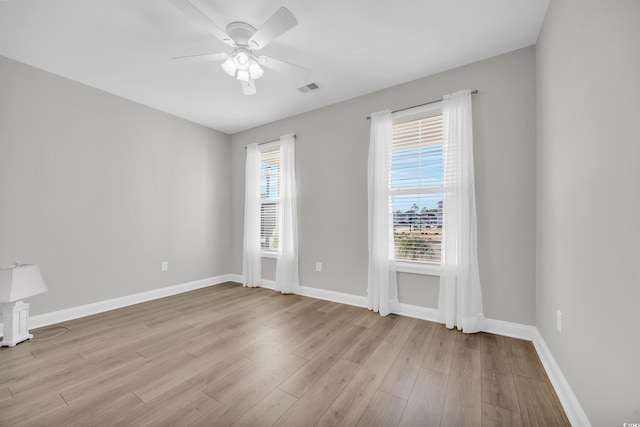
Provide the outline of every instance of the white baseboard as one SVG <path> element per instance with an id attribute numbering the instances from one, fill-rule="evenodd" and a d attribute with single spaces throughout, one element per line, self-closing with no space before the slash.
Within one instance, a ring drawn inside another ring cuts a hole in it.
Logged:
<path id="1" fill-rule="evenodd" d="M 261 282 L 261 287 L 272 290 L 275 290 L 275 281 L 271 280 L 262 279 Z"/>
<path id="2" fill-rule="evenodd" d="M 367 298 L 362 296 L 321 289 L 312 287 L 300 286 L 300 290 L 299 295 L 335 302 L 361 307 L 366 307 L 367 303 Z M 260 286 L 267 289 L 275 290 L 275 281 L 273 280 L 262 279 Z M 230 280 L 238 283 L 242 283 L 242 275 L 230 274 Z"/>
<path id="3" fill-rule="evenodd" d="M 534 326 L 515 323 L 492 319 L 486 319 L 487 325 L 483 332 L 506 336 L 514 338 L 532 341 L 536 330 Z M 395 314 L 416 318 L 433 322 L 438 322 L 438 311 L 437 309 L 400 303 L 400 310 Z"/>
<path id="4" fill-rule="evenodd" d="M 525 340 L 532 341 L 536 330 L 535 326 L 509 322 L 493 319 L 486 319 L 487 327 L 482 331 L 489 333 Z"/>
<path id="5" fill-rule="evenodd" d="M 300 286 L 300 295 L 350 305 L 367 308 L 367 297 L 317 288 Z M 532 341 L 536 328 L 532 326 L 491 319 L 487 319 L 488 326 L 486 332 Z M 438 310 L 433 308 L 400 303 L 400 309 L 396 314 L 434 322 L 437 322 L 438 314 Z M 273 290 L 275 289 L 275 281 L 262 278 L 261 287 Z M 230 281 L 242 283 L 242 276 L 235 274 L 227 275 Z"/>
<path id="6" fill-rule="evenodd" d="M 236 274 L 227 274 L 229 281 L 230 281 L 242 284 L 242 275 Z"/>
<path id="7" fill-rule="evenodd" d="M 111 310 L 177 294 L 215 285 L 229 281 L 233 281 L 231 275 L 227 274 L 190 282 L 134 294 L 107 300 L 33 316 L 29 316 L 29 328 L 38 328 L 83 317 Z M 4 325 L 0 322 L 0 335 L 2 335 Z"/>
<path id="8" fill-rule="evenodd" d="M 396 314 L 419 319 L 433 322 L 437 322 L 438 310 L 436 309 L 421 306 L 409 305 L 411 304 L 400 303 L 400 310 Z"/>
<path id="9" fill-rule="evenodd" d="M 360 307 L 367 307 L 367 297 L 333 291 L 310 287 L 300 286 L 300 295 L 306 296 L 319 299 Z"/>
<path id="10" fill-rule="evenodd" d="M 557 364 L 538 329 L 533 326 L 514 323 L 491 319 L 487 319 L 488 326 L 485 332 L 532 341 L 554 388 L 571 424 L 580 427 L 592 427 L 576 397 Z M 228 281 L 242 283 L 242 276 L 235 274 L 226 274 L 195 281 L 139 293 L 94 303 L 30 317 L 29 322 L 31 328 L 37 328 L 148 301 L 223 283 Z M 301 286 L 299 295 L 361 307 L 367 307 L 367 300 L 366 296 L 361 296 L 316 288 Z M 437 322 L 438 309 L 401 303 L 397 314 L 430 321 Z M 270 289 L 275 289 L 275 282 L 270 280 L 262 280 L 261 286 Z M 4 325 L 0 323 L 0 334 Z"/>
<path id="11" fill-rule="evenodd" d="M 545 342 L 538 329 L 534 327 L 534 333 L 532 341 L 540 358 L 551 383 L 555 390 L 569 420 L 572 426 L 577 427 L 591 427 L 591 424 L 579 402 Z"/>

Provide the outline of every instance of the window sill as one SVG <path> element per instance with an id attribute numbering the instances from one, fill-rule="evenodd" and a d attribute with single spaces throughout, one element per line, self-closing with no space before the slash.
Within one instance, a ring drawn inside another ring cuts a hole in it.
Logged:
<path id="1" fill-rule="evenodd" d="M 277 259 L 277 252 L 267 251 L 262 251 L 261 253 L 261 257 L 264 258 L 268 258 Z"/>
<path id="2" fill-rule="evenodd" d="M 417 274 L 436 276 L 440 276 L 441 272 L 441 267 L 437 264 L 429 264 L 417 263 L 405 261 L 396 261 L 396 270 L 397 272 Z"/>

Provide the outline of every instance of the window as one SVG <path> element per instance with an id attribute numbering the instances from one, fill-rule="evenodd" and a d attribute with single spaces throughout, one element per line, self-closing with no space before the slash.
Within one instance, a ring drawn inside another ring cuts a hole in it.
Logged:
<path id="1" fill-rule="evenodd" d="M 393 234 L 396 259 L 399 271 L 422 273 L 437 272 L 441 261 L 443 197 L 443 135 L 441 102 L 394 114 L 393 119 L 390 183 L 391 203 L 393 211 Z"/>
<path id="2" fill-rule="evenodd" d="M 278 228 L 280 213 L 280 148 L 279 144 L 274 145 L 270 144 L 261 147 L 260 158 L 260 240 L 262 251 L 274 253 L 278 252 L 278 242 L 279 232 Z"/>

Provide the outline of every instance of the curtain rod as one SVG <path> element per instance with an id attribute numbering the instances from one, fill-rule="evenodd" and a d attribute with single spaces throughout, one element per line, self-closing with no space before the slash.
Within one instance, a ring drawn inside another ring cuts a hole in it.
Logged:
<path id="1" fill-rule="evenodd" d="M 257 144 L 258 146 L 263 145 L 270 143 L 275 142 L 280 140 L 280 138 L 277 139 L 260 143 Z M 294 134 L 292 135 L 294 139 L 296 138 L 296 134 Z M 246 149 L 247 147 L 248 146 L 243 147 Z"/>
<path id="2" fill-rule="evenodd" d="M 392 113 L 400 112 L 403 111 L 422 106 L 428 105 L 434 103 L 443 101 L 442 97 L 441 99 L 436 100 L 412 106 L 392 111 Z M 474 95 L 478 94 L 478 90 L 474 90 L 470 93 Z M 369 120 L 372 118 L 368 115 L 365 119 Z"/>

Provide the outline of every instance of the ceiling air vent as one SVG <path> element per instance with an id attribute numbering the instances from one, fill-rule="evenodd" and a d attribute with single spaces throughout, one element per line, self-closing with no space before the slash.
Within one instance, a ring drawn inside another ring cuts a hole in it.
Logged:
<path id="1" fill-rule="evenodd" d="M 309 92 L 320 88 L 318 84 L 319 83 L 313 82 L 310 83 L 304 86 L 298 88 L 298 90 L 302 93 L 307 93 Z"/>

